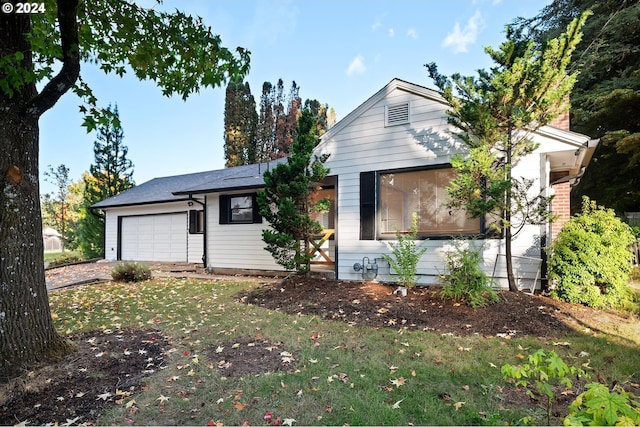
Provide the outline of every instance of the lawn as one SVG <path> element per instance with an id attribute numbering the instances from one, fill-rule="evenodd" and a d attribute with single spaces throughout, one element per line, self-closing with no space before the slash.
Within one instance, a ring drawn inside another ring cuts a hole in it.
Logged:
<path id="1" fill-rule="evenodd" d="M 136 284 L 110 283 L 52 292 L 50 298 L 53 316 L 60 332 L 81 342 L 90 356 L 106 362 L 142 355 L 147 364 L 140 369 L 146 377 L 112 376 L 103 389 L 74 390 L 55 398 L 64 406 L 84 397 L 103 412 L 62 419 L 29 418 L 38 422 L 167 425 L 472 425 L 518 424 L 524 417 L 532 417 L 534 423 L 546 423 L 542 408 L 504 380 L 499 368 L 505 364 L 517 364 L 539 348 L 556 351 L 565 361 L 610 384 L 615 382 L 637 391 L 640 376 L 638 356 L 640 325 L 633 313 L 620 317 L 605 311 L 577 329 L 559 330 L 557 336 L 514 335 L 506 333 L 492 335 L 441 333 L 424 328 L 407 328 L 400 322 L 374 328 L 343 321 L 324 320 L 322 314 L 303 314 L 295 310 L 269 309 L 239 301 L 238 296 L 260 286 L 254 282 L 205 281 L 181 279 L 158 279 Z M 132 330 L 143 330 L 153 338 L 119 345 Z M 76 370 L 88 370 L 78 357 L 64 365 L 69 379 Z M 574 400 L 576 391 L 561 389 L 558 394 L 566 401 Z M 561 423 L 565 414 L 558 412 L 554 421 Z M 33 414 L 43 407 L 34 402 Z M 94 371 L 95 383 L 103 375 Z M 585 383 L 578 380 L 576 390 Z"/>

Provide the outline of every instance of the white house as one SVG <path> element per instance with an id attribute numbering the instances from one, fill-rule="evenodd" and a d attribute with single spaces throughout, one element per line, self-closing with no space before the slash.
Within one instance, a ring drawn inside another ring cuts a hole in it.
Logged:
<path id="1" fill-rule="evenodd" d="M 318 245 L 316 261 L 333 270 L 337 279 L 359 280 L 363 277 L 356 265 L 376 264 L 379 280 L 394 281 L 394 273 L 381 258 L 381 254 L 390 252 L 388 243 L 394 240 L 396 230 L 408 230 L 413 212 L 417 212 L 420 237 L 428 248 L 419 265 L 420 284 L 436 283 L 442 271 L 442 256 L 452 245 L 454 235 L 482 248 L 486 270 L 504 285 L 504 239 L 489 232 L 484 219 L 468 219 L 463 211 L 455 212 L 445 208 L 448 197 L 446 189 L 453 174 L 450 164 L 451 155 L 464 152 L 464 145 L 455 137 L 446 117 L 447 104 L 438 92 L 395 78 L 324 134 L 316 152 L 331 154 L 326 164 L 331 174 L 324 182 L 323 193 L 334 201 L 331 211 L 319 218 L 327 230 Z M 258 216 L 255 195 L 263 185 L 262 174 L 276 162 L 178 176 L 157 178 L 92 206 L 106 213 L 106 259 L 153 261 L 204 262 L 212 271 L 225 272 L 232 271 L 259 272 L 281 270 L 264 248 L 260 233 L 268 225 Z M 540 147 L 520 162 L 513 173 L 536 181 L 532 191 L 555 196 L 552 208 L 562 220 L 552 225 L 526 226 L 513 243 L 519 286 L 528 288 L 540 284 L 545 247 L 569 215 L 569 193 L 591 158 L 597 142 L 587 136 L 547 125 L 532 135 Z"/>

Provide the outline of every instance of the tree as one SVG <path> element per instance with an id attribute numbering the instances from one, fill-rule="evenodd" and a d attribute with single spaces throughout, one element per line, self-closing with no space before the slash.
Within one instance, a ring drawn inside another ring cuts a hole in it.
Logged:
<path id="1" fill-rule="evenodd" d="M 99 126 L 97 130 L 97 138 L 94 142 L 94 163 L 90 167 L 90 174 L 83 175 L 84 189 L 82 207 L 83 215 L 79 223 L 79 247 L 84 254 L 89 257 L 100 257 L 104 255 L 104 217 L 101 213 L 92 211 L 90 207 L 100 201 L 116 195 L 134 186 L 133 176 L 133 163 L 127 158 L 128 148 L 123 142 L 124 135 L 117 106 L 112 111 L 110 105 L 107 109 L 107 124 Z"/>
<path id="2" fill-rule="evenodd" d="M 316 133 L 321 136 L 337 122 L 335 111 L 333 108 L 329 108 L 328 104 L 322 104 L 320 101 L 307 99 L 304 103 L 304 109 L 310 110 L 316 122 Z"/>
<path id="3" fill-rule="evenodd" d="M 225 108 L 224 129 L 226 167 L 231 167 L 256 163 L 256 129 L 258 117 L 255 100 L 251 92 L 250 87 L 248 82 L 243 82 L 242 79 L 232 79 L 227 86 L 225 100 Z"/>
<path id="4" fill-rule="evenodd" d="M 202 87 L 216 87 L 231 75 L 247 73 L 250 53 L 240 47 L 234 52 L 222 46 L 221 41 L 199 18 L 194 18 L 178 11 L 167 13 L 142 8 L 135 3 L 124 0 L 98 0 L 90 2 L 75 0 L 50 0 L 45 3 L 45 12 L 37 14 L 0 14 L 0 145 L 3 152 L 0 158 L 0 301 L 0 380 L 14 375 L 22 368 L 36 362 L 50 360 L 72 351 L 71 343 L 56 333 L 50 313 L 44 275 L 42 229 L 39 199 L 38 165 L 39 137 L 38 121 L 41 115 L 54 106 L 70 88 L 83 99 L 82 111 L 86 113 L 84 124 L 90 131 L 106 120 L 90 88 L 80 77 L 81 61 L 97 63 L 103 71 L 120 75 L 132 70 L 138 78 L 155 80 L 166 96 L 178 95 L 185 99 Z"/>
<path id="5" fill-rule="evenodd" d="M 512 238 L 527 224 L 538 224 L 550 220 L 548 209 L 549 199 L 540 194 L 532 195 L 533 182 L 513 176 L 512 171 L 521 158 L 533 152 L 537 147 L 530 134 L 568 108 L 565 101 L 576 79 L 576 73 L 567 74 L 566 70 L 573 52 L 581 37 L 580 30 L 589 14 L 584 13 L 568 26 L 566 32 L 537 48 L 533 41 L 524 38 L 507 27 L 507 39 L 497 51 L 489 47 L 484 49 L 496 64 L 490 71 L 478 70 L 478 79 L 454 74 L 450 79 L 439 74 L 434 63 L 426 65 L 430 75 L 451 107 L 448 113 L 449 123 L 459 130 L 458 136 L 470 148 L 468 157 L 454 156 L 451 164 L 459 175 L 448 190 L 451 200 L 451 207 L 464 207 L 471 216 L 497 215 L 491 225 L 504 233 L 508 283 L 510 291 L 517 291 L 512 263 Z"/>
<path id="6" fill-rule="evenodd" d="M 571 109 L 571 129 L 601 140 L 589 166 L 579 184 L 572 193 L 572 206 L 579 206 L 584 195 L 620 213 L 640 210 L 640 74 L 637 67 L 640 62 L 640 32 L 637 24 L 640 17 L 640 2 L 628 0 L 559 0 L 550 3 L 535 18 L 515 20 L 515 25 L 521 32 L 527 32 L 539 43 L 556 36 L 570 21 L 582 11 L 593 10 L 593 15 L 583 27 L 584 37 L 573 54 L 570 68 L 581 70 L 570 97 Z"/>
<path id="7" fill-rule="evenodd" d="M 320 139 L 315 131 L 315 120 L 309 110 L 303 110 L 298 122 L 296 138 L 291 147 L 292 153 L 287 162 L 279 164 L 273 169 L 264 173 L 265 189 L 257 194 L 260 213 L 272 227 L 263 231 L 263 239 L 266 244 L 266 250 L 270 252 L 278 264 L 290 270 L 295 270 L 300 273 L 310 272 L 309 239 L 322 231 L 322 225 L 310 217 L 311 212 L 324 211 L 328 209 L 329 199 L 321 199 L 316 202 L 312 201 L 320 188 L 318 183 L 328 175 L 329 171 L 324 165 L 329 155 L 314 156 L 313 151 Z"/>
<path id="8" fill-rule="evenodd" d="M 284 96 L 284 84 L 280 78 L 275 86 L 269 82 L 264 82 L 260 102 L 259 114 L 256 131 L 256 162 L 262 162 L 279 158 L 286 157 L 291 151 L 290 147 L 294 138 L 301 101 L 299 97 L 299 87 L 293 82 L 288 96 Z"/>
<path id="9" fill-rule="evenodd" d="M 67 232 L 68 214 L 68 204 L 69 190 L 68 188 L 71 183 L 69 176 L 69 169 L 63 163 L 54 169 L 50 164 L 47 171 L 45 173 L 46 178 L 57 187 L 57 193 L 52 193 L 52 200 L 57 208 L 57 210 L 54 215 L 54 220 L 57 229 L 63 237 L 62 242 L 62 253 L 65 249 L 64 238 Z"/>

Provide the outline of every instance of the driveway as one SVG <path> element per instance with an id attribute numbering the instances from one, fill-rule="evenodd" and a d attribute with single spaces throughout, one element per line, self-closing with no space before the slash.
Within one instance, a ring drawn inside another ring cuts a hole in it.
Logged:
<path id="1" fill-rule="evenodd" d="M 75 286 L 85 285 L 105 282 L 111 280 L 110 272 L 118 262 L 111 262 L 102 260 L 97 262 L 75 264 L 65 266 L 50 268 L 45 271 L 46 282 L 48 291 Z M 173 263 L 146 263 L 151 269 L 154 277 L 166 277 L 187 278 L 211 280 L 247 280 L 265 282 L 280 280 L 276 278 L 260 276 L 235 276 L 215 275 L 207 273 L 201 264 Z"/>

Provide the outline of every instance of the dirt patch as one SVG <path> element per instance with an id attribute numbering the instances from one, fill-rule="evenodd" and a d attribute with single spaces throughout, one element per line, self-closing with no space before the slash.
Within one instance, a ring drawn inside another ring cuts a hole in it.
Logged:
<path id="1" fill-rule="evenodd" d="M 123 330 L 116 333 L 102 332 L 87 333 L 70 337 L 77 346 L 77 351 L 67 357 L 61 362 L 27 374 L 0 387 L 0 425 L 14 425 L 19 423 L 38 424 L 73 422 L 70 424 L 93 423 L 106 407 L 124 403 L 125 399 L 142 391 L 144 377 L 153 374 L 163 365 L 168 339 L 159 331 Z"/>
<path id="2" fill-rule="evenodd" d="M 216 362 L 219 373 L 224 377 L 236 378 L 251 375 L 257 375 L 266 373 L 283 372 L 290 371 L 297 360 L 292 353 L 285 350 L 280 342 L 276 343 L 248 337 L 244 337 L 236 340 L 224 342 L 207 350 L 207 357 Z"/>

